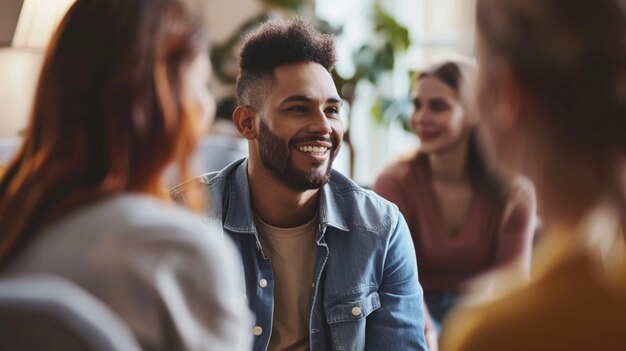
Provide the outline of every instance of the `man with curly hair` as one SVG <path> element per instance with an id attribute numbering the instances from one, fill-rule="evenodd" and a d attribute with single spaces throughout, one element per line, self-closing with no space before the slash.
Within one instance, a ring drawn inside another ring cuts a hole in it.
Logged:
<path id="1" fill-rule="evenodd" d="M 416 259 L 408 228 L 397 207 L 352 182 L 331 168 L 343 138 L 343 126 L 340 117 L 341 101 L 330 73 L 335 63 L 334 36 L 320 34 L 307 21 L 297 20 L 267 22 L 246 38 L 242 51 L 237 88 L 238 105 L 232 118 L 240 133 L 249 141 L 249 156 L 233 163 L 221 171 L 204 175 L 193 180 L 195 186 L 174 188 L 173 197 L 183 200 L 189 187 L 210 194 L 212 210 L 206 219 L 219 223 L 240 250 L 245 279 L 245 299 L 257 318 L 251 332 L 255 335 L 254 350 L 425 350 L 422 299 L 422 290 L 418 282 Z"/>

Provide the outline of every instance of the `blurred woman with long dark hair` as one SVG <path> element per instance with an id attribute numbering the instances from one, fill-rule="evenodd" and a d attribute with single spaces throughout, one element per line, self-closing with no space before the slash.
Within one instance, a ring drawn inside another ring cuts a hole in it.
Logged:
<path id="1" fill-rule="evenodd" d="M 435 63 L 416 76 L 413 92 L 414 109 L 410 119 L 411 127 L 420 139 L 420 148 L 409 157 L 391 164 L 377 179 L 373 187 L 377 193 L 398 205 L 410 228 L 416 251 L 421 283 L 424 289 L 425 303 L 429 314 L 426 325 L 429 342 L 433 346 L 433 332 L 439 331 L 440 325 L 469 281 L 496 267 L 514 264 L 524 276 L 529 273 L 532 240 L 534 232 L 535 197 L 532 185 L 526 178 L 504 174 L 494 167 L 484 145 L 487 141 L 482 133 L 482 123 L 475 109 L 473 89 L 476 71 L 475 66 L 468 59 L 454 58 Z"/>
<path id="2" fill-rule="evenodd" d="M 249 346 L 248 313 L 238 294 L 238 274 L 232 247 L 214 230 L 171 203 L 161 181 L 164 169 L 174 162 L 186 174 L 186 164 L 195 146 L 202 125 L 213 112 L 213 101 L 206 86 L 210 73 L 206 33 L 195 8 L 185 0 L 77 0 L 61 22 L 47 50 L 35 97 L 32 115 L 21 148 L 0 182 L 0 267 L 3 273 L 52 273 L 68 278 L 107 304 L 124 319 L 147 350 L 245 349 Z M 195 199 L 196 207 L 200 207 L 203 199 Z"/>

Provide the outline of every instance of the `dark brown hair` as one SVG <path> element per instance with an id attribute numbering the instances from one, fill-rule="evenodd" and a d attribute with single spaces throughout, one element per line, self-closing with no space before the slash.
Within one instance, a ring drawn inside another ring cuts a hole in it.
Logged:
<path id="1" fill-rule="evenodd" d="M 169 199 L 161 184 L 162 171 L 172 160 L 177 160 L 184 175 L 189 157 L 196 144 L 198 112 L 182 82 L 185 69 L 198 54 L 206 49 L 206 42 L 200 21 L 193 15 L 194 11 L 183 0 L 77 0 L 62 20 L 47 50 L 39 80 L 30 121 L 21 148 L 0 182 L 0 259 L 4 262 L 12 256 L 39 230 L 77 207 L 116 193 L 132 191 L 155 195 Z"/>
<path id="2" fill-rule="evenodd" d="M 333 68 L 336 60 L 335 55 L 335 45 L 334 36 L 320 33 L 308 22 L 299 18 L 289 21 L 274 20 L 266 22 L 248 36 L 243 45 L 240 55 L 240 72 L 237 81 L 237 97 L 239 105 L 247 105 L 260 108 L 262 91 L 266 91 L 261 86 L 267 86 L 268 81 L 274 77 L 274 68 L 285 64 L 301 62 L 317 62 L 330 72 Z"/>

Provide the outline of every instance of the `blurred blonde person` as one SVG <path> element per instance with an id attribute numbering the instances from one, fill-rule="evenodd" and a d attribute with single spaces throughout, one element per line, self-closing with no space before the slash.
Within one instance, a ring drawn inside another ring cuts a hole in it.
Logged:
<path id="1" fill-rule="evenodd" d="M 477 4 L 478 44 L 481 69 L 478 93 L 488 121 L 495 134 L 502 161 L 528 174 L 535 183 L 539 200 L 539 212 L 544 221 L 545 236 L 534 258 L 533 277 L 530 283 L 512 287 L 492 301 L 466 305 L 451 315 L 443 337 L 442 350 L 626 350 L 626 258 L 624 242 L 626 197 L 626 2 L 615 0 L 582 1 L 560 0 L 527 1 L 523 0 L 479 0 Z"/>
<path id="2" fill-rule="evenodd" d="M 162 172 L 173 161 L 185 172 L 188 158 L 196 144 L 200 127 L 213 112 L 213 101 L 206 88 L 209 71 L 205 31 L 190 4 L 182 0 L 77 0 L 59 25 L 46 54 L 24 143 L 0 183 L 0 265 L 3 274 L 52 273 L 69 279 L 105 303 L 128 324 L 145 350 L 245 350 L 250 348 L 250 315 L 237 291 L 240 277 L 232 244 L 223 240 L 219 229 L 210 228 L 171 202 L 161 183 Z M 201 199 L 192 202 L 199 208 Z"/>
<path id="3" fill-rule="evenodd" d="M 468 59 L 454 58 L 436 63 L 416 76 L 413 93 L 414 110 L 410 119 L 411 127 L 421 140 L 420 148 L 410 157 L 391 164 L 377 179 L 373 187 L 375 191 L 397 205 L 407 220 L 416 250 L 421 283 L 425 292 L 425 302 L 429 316 L 426 329 L 431 349 L 436 347 L 436 335 L 449 310 L 454 306 L 465 284 L 471 279 L 495 267 L 511 264 L 517 266 L 521 272 L 528 274 L 534 226 L 535 200 L 532 184 L 521 176 L 505 177 L 492 168 L 484 149 L 479 119 L 474 107 L 472 90 L 476 69 Z"/>

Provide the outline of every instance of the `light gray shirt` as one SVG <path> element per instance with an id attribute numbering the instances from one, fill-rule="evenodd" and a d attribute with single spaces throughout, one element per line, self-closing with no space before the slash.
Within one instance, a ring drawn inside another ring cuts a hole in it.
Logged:
<path id="1" fill-rule="evenodd" d="M 149 196 L 128 194 L 114 196 L 76 211 L 41 232 L 7 268 L 8 273 L 49 273 L 61 275 L 76 283 L 109 306 L 128 324 L 145 350 L 249 350 L 251 346 L 250 330 L 252 325 L 250 313 L 240 292 L 242 279 L 233 245 L 219 231 L 204 224 L 195 216 L 173 205 L 165 204 Z"/>

